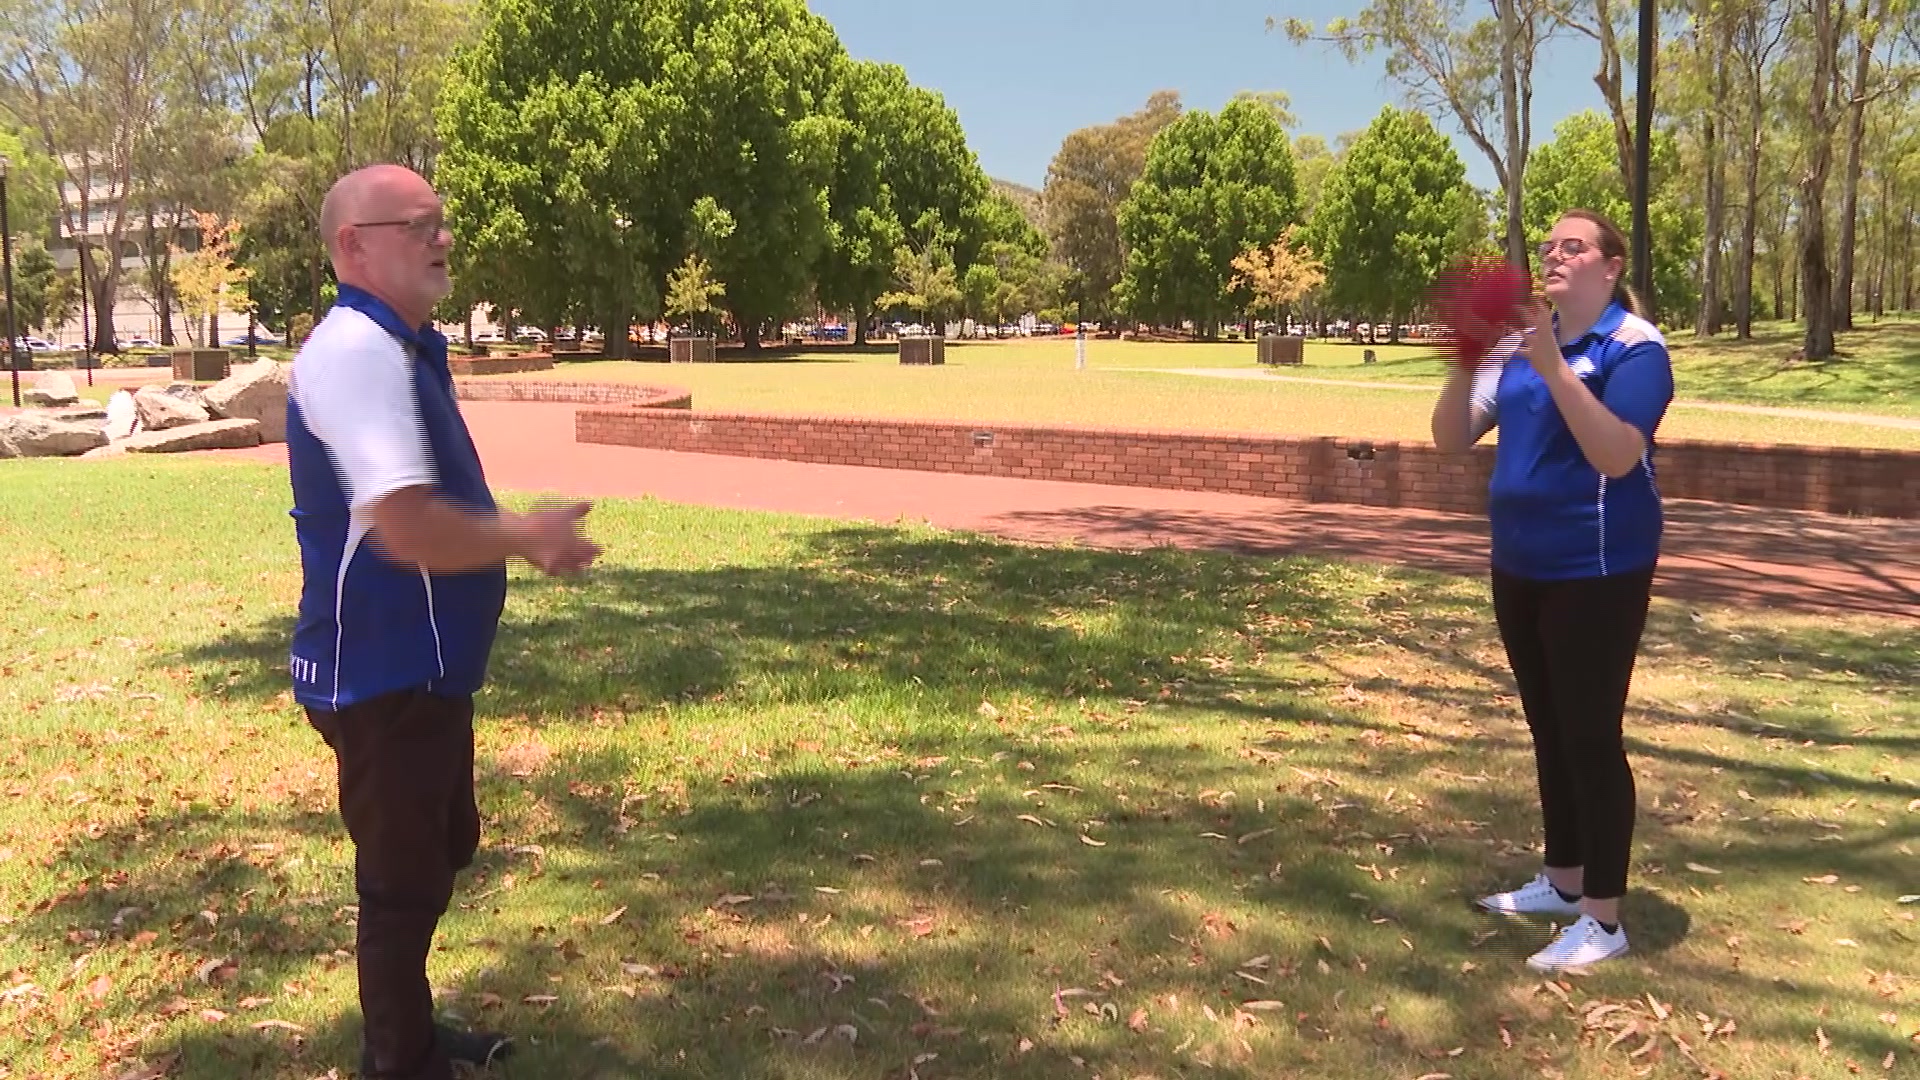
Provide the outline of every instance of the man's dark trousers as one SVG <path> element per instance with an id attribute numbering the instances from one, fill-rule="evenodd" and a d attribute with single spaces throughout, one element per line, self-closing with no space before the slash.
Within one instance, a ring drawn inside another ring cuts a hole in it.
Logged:
<path id="1" fill-rule="evenodd" d="M 357 959 L 360 1000 L 365 1024 L 363 1058 L 376 1076 L 396 1080 L 449 1080 L 452 1067 L 435 1039 L 432 996 L 424 968 L 437 923 L 449 906 L 455 872 L 470 865 L 479 841 L 480 826 L 473 785 L 474 749 L 472 696 L 441 696 L 414 688 L 369 699 L 336 711 L 307 710 L 308 720 L 336 753 L 341 815 L 356 849 L 355 872 L 358 897 Z"/>

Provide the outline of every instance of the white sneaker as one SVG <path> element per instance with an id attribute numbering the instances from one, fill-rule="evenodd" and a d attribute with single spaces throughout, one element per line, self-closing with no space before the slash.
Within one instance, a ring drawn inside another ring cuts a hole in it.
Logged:
<path id="1" fill-rule="evenodd" d="M 1548 946 L 1527 960 L 1528 967 L 1540 972 L 1554 972 L 1567 968 L 1581 968 L 1625 954 L 1629 948 L 1624 926 L 1609 934 L 1592 916 L 1584 916 L 1568 927 Z"/>
<path id="2" fill-rule="evenodd" d="M 1484 909 L 1498 913 L 1516 915 L 1550 915 L 1579 916 L 1581 911 L 1578 901 L 1566 901 L 1545 874 L 1541 873 L 1526 885 L 1514 890 L 1480 898 L 1477 902 Z"/>

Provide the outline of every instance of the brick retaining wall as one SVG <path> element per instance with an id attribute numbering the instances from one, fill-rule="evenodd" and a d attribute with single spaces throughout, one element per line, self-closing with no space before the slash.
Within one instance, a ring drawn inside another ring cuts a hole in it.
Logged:
<path id="1" fill-rule="evenodd" d="M 620 383 L 593 383 L 558 380 L 508 380 L 496 378 L 467 378 L 455 377 L 456 397 L 466 400 L 547 402 L 603 406 L 630 406 L 648 409 L 686 410 L 691 408 L 691 395 L 687 390 L 676 387 L 660 387 Z"/>
<path id="2" fill-rule="evenodd" d="M 816 462 L 1124 485 L 1217 491 L 1279 498 L 1483 514 L 1493 451 L 1488 445 L 1456 458 L 1426 444 L 1329 437 L 1273 437 L 1114 429 L 690 412 L 690 402 L 675 401 L 675 408 L 582 409 L 576 416 L 576 439 L 581 442 Z M 1920 452 L 1663 440 L 1657 461 L 1661 489 L 1667 497 L 1889 518 L 1920 518 Z M 522 383 L 539 387 L 583 384 Z"/>

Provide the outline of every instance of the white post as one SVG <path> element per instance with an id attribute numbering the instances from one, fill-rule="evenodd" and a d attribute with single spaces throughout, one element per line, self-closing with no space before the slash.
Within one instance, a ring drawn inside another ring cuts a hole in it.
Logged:
<path id="1" fill-rule="evenodd" d="M 1084 324 L 1076 326 L 1076 370 L 1084 370 L 1086 365 L 1086 335 Z"/>

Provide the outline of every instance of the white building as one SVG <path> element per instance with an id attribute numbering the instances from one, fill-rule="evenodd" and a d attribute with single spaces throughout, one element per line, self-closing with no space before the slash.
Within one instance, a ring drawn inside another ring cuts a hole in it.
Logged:
<path id="1" fill-rule="evenodd" d="M 144 216 L 135 208 L 128 208 L 129 219 L 118 251 L 121 273 L 113 315 L 115 336 L 123 342 L 140 335 L 159 340 L 161 314 L 148 286 L 147 253 L 149 239 Z M 96 268 L 103 265 L 118 207 L 115 191 L 107 178 L 97 177 L 93 180 L 84 235 Z M 157 219 L 152 244 L 171 244 L 187 252 L 199 247 L 199 226 L 190 212 L 174 220 Z M 61 270 L 74 271 L 78 266 L 78 244 L 64 211 L 55 220 L 49 250 Z M 83 323 L 79 312 L 73 318 L 47 335 L 57 344 L 79 344 L 83 337 Z M 219 318 L 221 337 L 245 332 L 247 320 L 245 313 L 223 310 Z M 60 184 L 63 206 L 78 206 L 78 184 L 64 176 Z M 189 341 L 189 321 L 175 306 L 172 323 L 177 340 Z M 85 317 L 90 326 L 93 313 L 90 308 Z"/>

